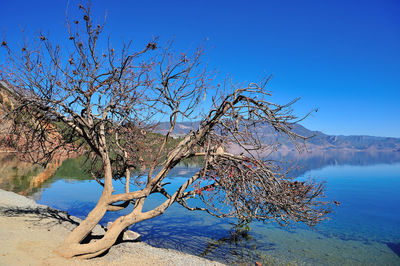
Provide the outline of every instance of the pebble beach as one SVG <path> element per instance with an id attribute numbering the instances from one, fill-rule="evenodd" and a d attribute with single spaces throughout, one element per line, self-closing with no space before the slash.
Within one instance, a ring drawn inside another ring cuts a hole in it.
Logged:
<path id="1" fill-rule="evenodd" d="M 39 205 L 33 200 L 15 193 L 0 189 L 0 265 L 224 265 L 218 262 L 211 261 L 192 255 L 169 249 L 155 248 L 143 242 L 122 242 L 115 245 L 104 255 L 89 260 L 71 259 L 66 259 L 58 256 L 54 250 L 63 240 L 79 221 L 79 219 L 71 216 L 64 212 L 49 207 L 44 205 Z"/>

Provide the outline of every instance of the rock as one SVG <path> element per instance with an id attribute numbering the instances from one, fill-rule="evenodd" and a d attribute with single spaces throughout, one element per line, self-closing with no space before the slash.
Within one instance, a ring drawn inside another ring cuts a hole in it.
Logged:
<path id="1" fill-rule="evenodd" d="M 106 227 L 107 229 L 107 230 L 111 227 L 112 223 L 113 222 L 108 222 Z"/>
<path id="2" fill-rule="evenodd" d="M 69 215 L 65 212 L 60 212 L 59 215 L 61 218 L 65 219 L 66 222 L 63 223 L 64 227 L 72 231 L 76 226 L 80 224 L 83 220 L 77 217 L 70 215 Z M 98 224 L 98 225 L 95 226 L 92 231 L 92 235 L 100 236 L 104 235 L 106 231 L 105 230 L 102 226 Z"/>
<path id="3" fill-rule="evenodd" d="M 74 222 L 78 224 L 80 224 L 82 221 L 83 220 L 79 218 L 71 215 L 70 214 L 69 219 L 70 219 Z"/>
<path id="4" fill-rule="evenodd" d="M 121 238 L 125 241 L 139 241 L 141 236 L 139 233 L 129 230 L 127 230 L 123 232 L 123 238 Z"/>
<path id="5" fill-rule="evenodd" d="M 3 190 L 0 190 L 0 205 L 3 207 L 9 207 L 25 209 L 35 209 L 40 207 L 44 208 L 48 207 L 46 206 L 37 204 L 34 200 L 28 198 L 18 194 L 11 192 Z"/>
<path id="6" fill-rule="evenodd" d="M 128 230 L 126 229 L 121 233 L 120 238 L 122 234 L 122 240 L 125 241 L 140 241 L 140 239 L 141 235 L 138 233 L 131 230 Z M 108 222 L 107 225 L 107 229 L 108 231 L 112 224 L 112 222 Z"/>
<path id="7" fill-rule="evenodd" d="M 93 228 L 92 233 L 94 235 L 104 235 L 105 233 L 105 231 L 103 227 L 98 224 L 99 225 L 97 225 Z"/>

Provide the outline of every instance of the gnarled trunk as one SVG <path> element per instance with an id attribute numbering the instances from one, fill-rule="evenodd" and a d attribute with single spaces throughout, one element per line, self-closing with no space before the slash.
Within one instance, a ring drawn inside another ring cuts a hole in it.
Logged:
<path id="1" fill-rule="evenodd" d="M 56 252 L 60 255 L 67 258 L 72 258 L 72 257 L 84 259 L 96 257 L 111 248 L 123 231 L 131 225 L 136 223 L 157 216 L 147 213 L 142 213 L 136 209 L 129 214 L 118 218 L 112 224 L 107 230 L 106 234 L 101 239 L 92 241 L 86 244 L 81 243 L 97 224 L 99 220 L 103 217 L 105 208 L 101 204 L 102 200 L 98 202 L 100 203 L 91 211 L 86 219 L 69 235 L 61 246 L 56 249 Z"/>
<path id="2" fill-rule="evenodd" d="M 83 244 L 82 241 L 88 236 L 103 217 L 107 211 L 110 203 L 110 198 L 113 190 L 112 183 L 112 173 L 110 161 L 107 152 L 102 153 L 104 172 L 104 185 L 103 192 L 97 204 L 84 220 L 68 235 L 61 246 L 56 249 L 56 252 L 61 256 L 69 258 L 75 257 L 80 258 L 91 258 L 99 255 L 108 250 L 116 241 L 122 231 L 133 223 L 128 221 L 125 216 L 121 217 L 115 221 L 102 238 L 98 240 Z"/>

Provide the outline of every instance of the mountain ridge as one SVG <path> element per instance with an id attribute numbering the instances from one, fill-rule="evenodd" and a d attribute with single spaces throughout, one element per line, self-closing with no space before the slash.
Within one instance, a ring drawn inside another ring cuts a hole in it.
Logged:
<path id="1" fill-rule="evenodd" d="M 306 137 L 313 136 L 306 140 L 307 149 L 312 151 L 316 150 L 325 151 L 333 150 L 352 151 L 367 151 L 372 152 L 377 151 L 400 152 L 400 138 L 363 135 L 329 135 L 319 131 L 310 130 L 299 124 L 294 124 L 293 131 L 298 134 Z M 257 133 L 263 143 L 273 142 L 276 141 L 280 143 L 278 151 L 285 153 L 286 152 L 294 151 L 295 147 L 291 141 L 285 136 L 283 136 L 278 133 L 270 126 L 266 124 L 257 128 Z M 172 133 L 173 138 L 185 135 L 192 130 L 196 130 L 199 126 L 199 121 L 192 122 L 178 122 Z M 161 122 L 156 129 L 155 132 L 165 134 L 168 130 L 169 126 L 169 122 Z"/>
<path id="2" fill-rule="evenodd" d="M 307 150 L 312 151 L 324 151 L 337 150 L 345 151 L 392 152 L 400 152 L 400 138 L 376 136 L 364 135 L 329 135 L 319 131 L 313 131 L 299 124 L 295 124 L 293 127 L 293 131 L 298 134 L 306 137 L 313 136 L 306 141 L 307 145 Z M 279 134 L 268 124 L 265 124 L 260 126 L 256 129 L 261 141 L 264 143 L 280 143 L 278 150 L 281 153 L 285 154 L 296 150 L 294 144 L 286 137 Z M 185 135 L 192 130 L 196 130 L 199 126 L 200 121 L 195 121 L 191 122 L 178 122 L 172 133 L 173 138 Z M 0 116 L 2 112 L 2 108 L 12 109 L 13 107 L 12 101 L 7 94 L 5 82 L 0 80 Z M 156 133 L 167 134 L 169 127 L 169 122 L 161 122 L 155 130 Z M 0 125 L 0 132 L 4 126 L 4 120 L 2 125 Z"/>

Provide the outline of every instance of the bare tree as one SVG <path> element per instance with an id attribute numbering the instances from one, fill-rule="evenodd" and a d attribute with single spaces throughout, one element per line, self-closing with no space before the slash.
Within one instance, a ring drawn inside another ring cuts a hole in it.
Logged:
<path id="1" fill-rule="evenodd" d="M 242 220 L 275 220 L 282 225 L 294 221 L 313 225 L 324 219 L 329 211 L 329 205 L 321 200 L 323 185 L 309 181 L 299 182 L 290 177 L 271 161 L 261 160 L 259 153 L 271 147 L 261 142 L 256 134 L 259 126 L 268 125 L 294 141 L 306 139 L 291 130 L 297 118 L 292 114 L 291 105 L 278 105 L 269 101 L 270 95 L 265 89 L 268 79 L 260 83 L 251 83 L 244 86 L 232 83 L 228 78 L 224 84 L 213 87 L 212 78 L 201 63 L 202 48 L 190 54 L 174 54 L 170 44 L 163 48 L 158 48 L 155 39 L 140 51 L 133 51 L 132 43 L 124 44 L 118 53 L 109 40 L 102 39 L 104 24 L 94 24 L 89 7 L 79 5 L 83 18 L 67 24 L 69 44 L 64 50 L 58 45 L 53 45 L 48 36 L 41 33 L 33 43 L 24 42 L 19 51 L 10 48 L 10 44 L 3 40 L 2 45 L 9 56 L 8 62 L 2 66 L 1 74 L 6 92 L 13 98 L 13 106 L 5 113 L 14 121 L 12 129 L 8 136 L 14 138 L 16 147 L 30 155 L 30 160 L 48 162 L 59 152 L 73 151 L 86 152 L 92 161 L 92 176 L 102 186 L 103 192 L 97 204 L 84 221 L 70 233 L 58 250 L 62 256 L 69 257 L 89 258 L 97 256 L 110 248 L 124 229 L 134 224 L 160 215 L 175 202 L 190 210 L 201 210 L 218 217 L 236 217 Z M 174 193 L 168 193 L 163 182 L 168 173 L 182 161 L 198 157 L 203 158 L 198 173 L 189 177 Z M 212 96 L 212 105 L 209 111 L 202 115 L 199 127 L 193 130 L 171 147 L 171 134 L 180 119 L 192 119 L 200 114 L 199 107 L 204 103 L 203 99 L 210 88 L 220 91 Z M 95 242 L 81 243 L 107 212 L 121 211 L 130 205 L 134 207 L 131 212 L 116 219 L 103 237 Z M 166 200 L 152 210 L 143 211 L 144 202 L 152 193 L 161 193 Z M 163 136 L 153 134 L 152 130 L 158 119 L 169 117 L 169 131 Z M 116 193 L 113 188 L 113 179 L 123 179 L 125 184 L 125 193 Z M 146 168 L 143 182 L 131 172 Z M 198 198 L 205 202 L 198 206 L 191 206 L 190 198 Z M 233 147 L 241 152 L 232 153 Z"/>

